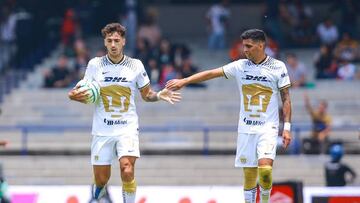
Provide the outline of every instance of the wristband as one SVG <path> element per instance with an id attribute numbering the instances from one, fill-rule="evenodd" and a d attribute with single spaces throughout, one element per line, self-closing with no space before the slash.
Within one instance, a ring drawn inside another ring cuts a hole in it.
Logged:
<path id="1" fill-rule="evenodd" d="M 289 122 L 285 122 L 284 125 L 283 129 L 289 131 L 291 131 L 291 123 Z"/>
<path id="2" fill-rule="evenodd" d="M 161 92 L 162 91 L 157 92 L 156 96 L 158 101 L 159 99 L 160 101 L 160 96 Z"/>

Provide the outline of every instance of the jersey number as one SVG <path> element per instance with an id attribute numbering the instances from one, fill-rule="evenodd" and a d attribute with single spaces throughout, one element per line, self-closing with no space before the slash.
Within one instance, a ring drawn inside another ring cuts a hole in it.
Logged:
<path id="1" fill-rule="evenodd" d="M 106 112 L 111 112 L 111 117 L 116 118 L 122 117 L 121 116 L 121 114 L 128 111 L 130 103 L 131 90 L 130 88 L 116 85 L 111 85 L 106 87 L 102 87 L 100 91 L 101 96 L 104 106 Z"/>

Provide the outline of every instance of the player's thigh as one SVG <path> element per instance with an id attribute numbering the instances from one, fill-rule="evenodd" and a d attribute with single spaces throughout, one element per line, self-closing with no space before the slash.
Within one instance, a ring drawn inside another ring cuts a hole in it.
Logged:
<path id="1" fill-rule="evenodd" d="M 257 153 L 256 155 L 257 143 L 258 135 L 254 134 L 245 134 L 238 133 L 236 156 L 235 163 L 236 168 L 237 167 L 257 167 Z"/>
<path id="2" fill-rule="evenodd" d="M 123 157 L 129 156 L 130 157 L 140 157 L 139 141 L 138 134 L 139 133 L 136 133 L 132 134 L 122 135 L 118 137 L 117 136 L 116 149 L 116 153 L 119 160 Z"/>
<path id="3" fill-rule="evenodd" d="M 272 163 L 276 156 L 277 140 L 278 132 L 275 130 L 269 130 L 264 133 L 260 134 L 259 137 L 257 145 L 257 155 L 259 162 L 260 160 L 259 165 L 272 165 Z"/>
<path id="4" fill-rule="evenodd" d="M 106 136 L 93 136 L 91 147 L 91 161 L 92 165 L 100 165 L 98 166 L 105 165 L 111 165 L 113 160 L 116 156 L 116 137 Z"/>

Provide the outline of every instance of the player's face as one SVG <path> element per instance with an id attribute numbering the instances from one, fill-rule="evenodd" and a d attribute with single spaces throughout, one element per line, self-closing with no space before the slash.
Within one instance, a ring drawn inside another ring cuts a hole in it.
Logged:
<path id="1" fill-rule="evenodd" d="M 125 38 L 121 36 L 118 32 L 112 32 L 114 33 L 107 34 L 104 40 L 104 44 L 109 54 L 113 56 L 117 56 L 122 54 L 123 49 L 125 45 Z"/>
<path id="2" fill-rule="evenodd" d="M 243 42 L 243 47 L 246 58 L 250 60 L 255 62 L 257 61 L 259 56 L 261 56 L 260 53 L 262 53 L 264 50 L 264 45 L 262 42 L 254 41 L 251 39 L 244 39 Z"/>

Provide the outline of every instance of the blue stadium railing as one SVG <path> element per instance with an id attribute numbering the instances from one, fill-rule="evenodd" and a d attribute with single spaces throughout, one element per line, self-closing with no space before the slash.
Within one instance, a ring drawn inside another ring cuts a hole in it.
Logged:
<path id="1" fill-rule="evenodd" d="M 237 132 L 237 126 L 207 126 L 175 125 L 173 126 L 147 126 L 141 127 L 141 131 L 145 133 L 148 132 L 169 133 L 170 132 L 203 132 L 203 145 L 202 152 L 205 156 L 209 154 L 209 141 L 211 132 Z M 40 132 L 53 132 L 76 131 L 88 131 L 90 134 L 91 126 L 83 126 L 79 125 L 73 126 L 55 126 L 27 125 L 19 125 L 17 126 L 0 126 L 0 132 L 9 131 L 20 131 L 22 135 L 21 142 L 21 153 L 25 155 L 28 153 L 28 139 L 29 133 Z M 295 124 L 292 128 L 293 136 L 293 140 L 289 149 L 289 153 L 294 154 L 299 154 L 301 151 L 301 141 L 300 137 L 302 132 L 307 132 L 311 130 L 311 125 L 307 124 L 301 124 L 297 125 Z M 360 138 L 360 125 L 343 125 L 339 126 L 333 126 L 331 131 L 342 131 L 347 132 L 351 131 L 359 133 L 359 140 Z"/>

